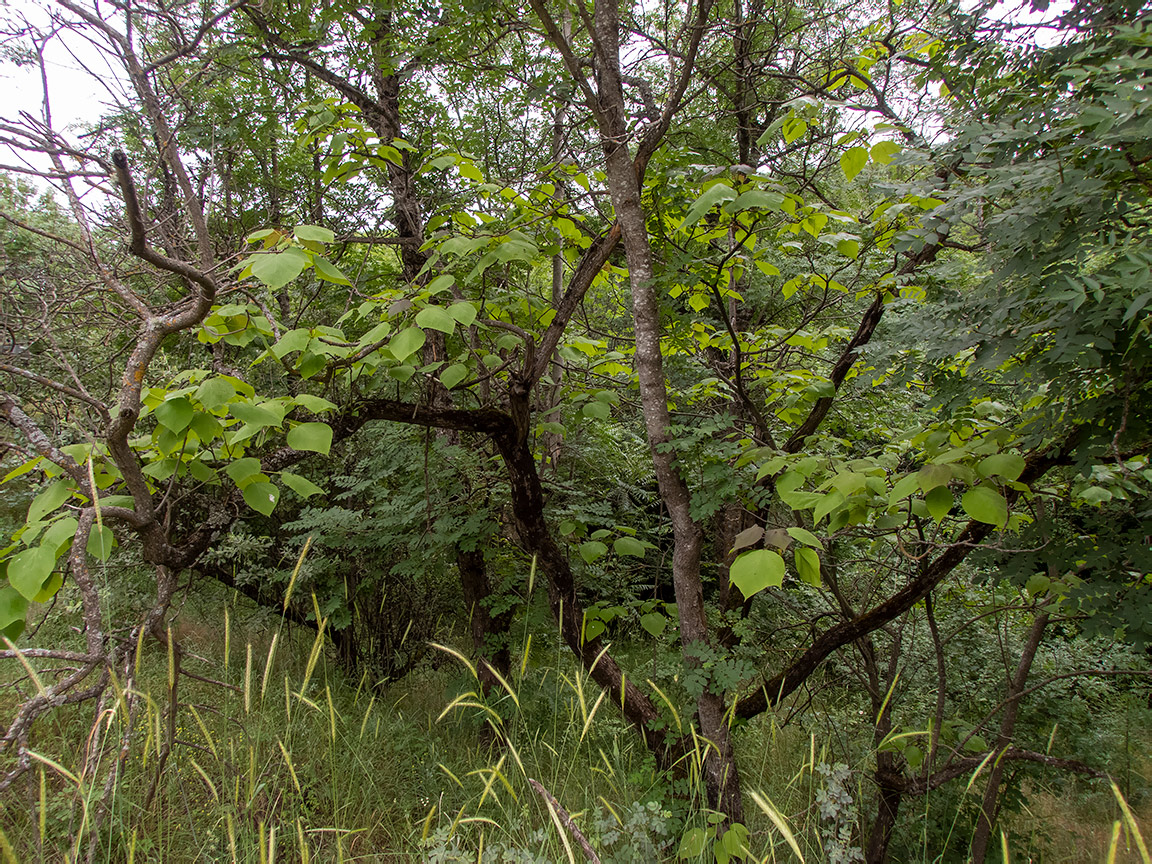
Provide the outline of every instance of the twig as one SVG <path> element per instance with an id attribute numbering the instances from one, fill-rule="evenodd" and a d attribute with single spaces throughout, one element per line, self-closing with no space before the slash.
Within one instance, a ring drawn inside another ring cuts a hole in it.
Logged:
<path id="1" fill-rule="evenodd" d="M 528 777 L 528 781 L 537 792 L 545 801 L 563 825 L 571 834 L 581 848 L 587 860 L 593 864 L 600 864 L 600 860 L 589 842 L 576 825 L 570 815 L 550 792 L 538 781 Z"/>

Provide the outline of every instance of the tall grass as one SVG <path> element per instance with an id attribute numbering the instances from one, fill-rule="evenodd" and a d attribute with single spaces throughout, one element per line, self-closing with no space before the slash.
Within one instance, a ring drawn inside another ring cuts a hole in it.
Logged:
<path id="1" fill-rule="evenodd" d="M 123 759 L 98 840 L 98 861 L 342 862 L 346 861 L 545 862 L 584 860 L 581 836 L 604 862 L 674 861 L 688 836 L 707 834 L 709 842 L 687 860 L 714 862 L 714 815 L 704 801 L 700 769 L 707 743 L 701 739 L 672 774 L 661 772 L 637 736 L 552 632 L 522 633 L 512 674 L 485 698 L 467 652 L 448 639 L 434 651 L 437 658 L 392 687 L 372 681 L 368 673 L 351 678 L 331 660 L 323 620 L 318 632 L 285 629 L 281 619 L 226 607 L 185 617 L 178 639 L 185 648 L 179 692 L 170 756 L 157 783 L 157 771 L 168 735 L 167 699 L 176 667 L 173 646 L 146 645 L 133 685 L 141 698 L 130 728 L 126 682 L 111 680 L 112 696 L 93 726 L 91 705 L 62 708 L 39 730 L 32 746 L 37 764 L 18 791 L 0 805 L 0 861 L 67 861 L 83 849 L 111 759 Z M 827 779 L 820 766 L 833 761 L 829 742 L 798 726 L 782 727 L 771 714 L 737 731 L 745 787 L 747 832 L 741 840 L 749 861 L 826 861 L 818 801 Z M 1137 860 L 1138 815 L 1117 806 L 1110 816 L 1121 820 L 1106 861 Z M 690 731 L 690 716 L 673 694 L 661 691 L 666 723 Z M 852 791 L 857 806 L 870 796 L 858 764 Z M 106 745 L 98 761 L 85 756 L 97 726 Z M 1003 847 L 1021 826 L 1011 823 Z"/>

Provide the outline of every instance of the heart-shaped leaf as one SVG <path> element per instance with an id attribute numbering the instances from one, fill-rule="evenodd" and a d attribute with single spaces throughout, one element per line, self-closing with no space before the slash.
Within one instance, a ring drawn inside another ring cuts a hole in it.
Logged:
<path id="1" fill-rule="evenodd" d="M 467 378 L 468 374 L 468 369 L 466 365 L 457 363 L 450 366 L 442 372 L 439 377 L 441 382 L 445 388 L 451 389 Z"/>
<path id="2" fill-rule="evenodd" d="M 741 591 L 745 598 L 749 598 L 768 587 L 779 587 L 782 583 L 785 570 L 784 561 L 778 553 L 768 550 L 761 549 L 747 552 L 737 557 L 731 566 L 729 573 L 731 582 Z"/>
<path id="3" fill-rule="evenodd" d="M 639 557 L 644 557 L 646 550 L 644 545 L 641 541 L 629 536 L 621 536 L 614 541 L 613 548 L 615 554 Z"/>
<path id="4" fill-rule="evenodd" d="M 250 507 L 266 516 L 270 515 L 278 502 L 279 494 L 278 488 L 269 482 L 257 482 L 250 484 L 244 488 L 243 493 L 244 500 Z"/>
<path id="5" fill-rule="evenodd" d="M 607 554 L 608 548 L 604 543 L 597 541 L 588 541 L 581 545 L 578 550 L 581 557 L 586 563 L 590 564 Z"/>
<path id="6" fill-rule="evenodd" d="M 55 550 L 45 544 L 21 551 L 8 561 L 7 575 L 10 585 L 26 599 L 31 601 L 39 593 L 55 566 L 56 559 Z"/>
<path id="7" fill-rule="evenodd" d="M 667 625 L 667 618 L 662 614 L 655 612 L 651 612 L 641 616 L 640 623 L 643 629 L 653 636 L 658 637 L 663 632 Z"/>
<path id="8" fill-rule="evenodd" d="M 300 423 L 290 430 L 287 436 L 287 444 L 295 450 L 315 452 L 325 455 L 329 453 L 333 437 L 333 430 L 328 424 L 319 422 Z"/>
<path id="9" fill-rule="evenodd" d="M 423 330 L 418 327 L 410 327 L 395 334 L 390 341 L 388 347 L 390 352 L 396 360 L 402 362 L 425 345 L 426 335 Z"/>
<path id="10" fill-rule="evenodd" d="M 441 306 L 430 305 L 421 310 L 415 317 L 415 322 L 420 328 L 437 330 L 448 334 L 454 333 L 457 321 Z"/>
<path id="11" fill-rule="evenodd" d="M 984 486 L 979 486 L 969 490 L 962 496 L 961 503 L 964 510 L 973 520 L 1001 527 L 1006 523 L 1008 511 L 1006 499 L 994 489 Z"/>
<path id="12" fill-rule="evenodd" d="M 295 492 L 302 497 L 306 498 L 316 494 L 322 494 L 325 490 L 305 478 L 283 470 L 280 475 L 282 481 Z"/>

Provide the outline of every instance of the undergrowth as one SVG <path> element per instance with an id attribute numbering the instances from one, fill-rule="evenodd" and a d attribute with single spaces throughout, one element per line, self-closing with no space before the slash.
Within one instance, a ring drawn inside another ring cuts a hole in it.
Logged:
<path id="1" fill-rule="evenodd" d="M 86 748 L 95 738 L 91 704 L 64 707 L 37 731 L 31 747 L 37 763 L 2 804 L 0 858 L 19 861 L 70 861 L 82 857 L 90 838 L 86 831 L 113 759 L 121 759 L 94 859 L 135 862 L 232 861 L 240 862 L 311 861 L 546 862 L 584 860 L 577 838 L 564 824 L 568 816 L 604 863 L 726 860 L 722 817 L 707 810 L 698 773 L 703 741 L 674 773 L 660 772 L 643 743 L 551 633 L 522 633 L 514 672 L 503 688 L 482 697 L 467 653 L 450 644 L 438 646 L 432 661 L 393 685 L 349 676 L 331 658 L 323 632 L 287 628 L 281 619 L 241 606 L 193 601 L 176 622 L 173 644 L 184 648 L 171 756 L 157 772 L 165 739 L 172 652 L 155 643 L 142 652 L 134 687 L 142 696 L 129 733 L 123 681 L 111 680 L 115 697 L 96 721 L 105 740 L 118 742 L 86 768 Z M 865 779 L 869 765 L 844 765 L 817 732 L 768 716 L 738 730 L 746 797 L 746 826 L 729 832 L 731 851 L 758 861 L 859 861 L 861 821 L 871 794 Z M 1012 860 L 1072 861 L 1089 840 L 1096 860 L 1139 861 L 1136 840 L 1106 789 L 1066 800 L 1034 788 L 1030 797 L 1033 820 L 1008 819 Z M 8 663 L 1 707 L 9 710 L 35 682 L 18 684 L 20 668 Z M 667 701 L 667 722 L 689 729 L 688 713 Z M 925 834 L 923 860 L 953 860 L 935 857 Z"/>

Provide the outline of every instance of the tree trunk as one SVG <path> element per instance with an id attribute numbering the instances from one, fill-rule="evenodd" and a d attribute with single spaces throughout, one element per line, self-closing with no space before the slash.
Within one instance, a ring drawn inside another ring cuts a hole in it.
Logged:
<path id="1" fill-rule="evenodd" d="M 895 825 L 902 797 L 902 782 L 905 778 L 900 759 L 894 751 L 876 749 L 875 779 L 878 789 L 877 810 L 869 833 L 865 854 L 866 864 L 882 864 L 886 859 L 892 831 Z M 892 732 L 891 701 L 885 699 L 895 679 L 899 657 L 899 644 L 893 646 L 886 682 L 882 683 L 873 639 L 869 637 L 862 640 L 861 651 L 865 664 L 873 715 L 877 717 L 874 733 L 875 748 Z"/>
<path id="2" fill-rule="evenodd" d="M 559 627 L 562 639 L 579 659 L 594 681 L 608 692 L 611 699 L 637 728 L 663 768 L 680 754 L 670 754 L 668 741 L 664 733 L 652 726 L 660 716 L 651 700 L 629 680 L 598 638 L 587 640 L 583 638 L 584 611 L 576 594 L 575 581 L 567 560 L 552 536 L 544 517 L 544 498 L 535 460 L 528 442 L 530 423 L 529 390 L 514 383 L 509 395 L 514 429 L 493 436 L 508 472 L 512 506 L 518 532 L 528 550 L 536 556 L 537 567 L 547 577 L 550 607 Z"/>
<path id="3" fill-rule="evenodd" d="M 664 446 L 669 440 L 670 414 L 660 346 L 661 329 L 654 285 L 651 247 L 641 203 L 639 178 L 626 143 L 628 138 L 619 65 L 619 27 L 615 3 L 598 0 L 595 9 L 596 36 L 601 50 L 599 76 L 602 144 L 608 185 L 626 253 L 632 297 L 635 343 L 635 363 L 648 442 L 661 495 L 672 521 L 674 540 L 673 577 L 685 663 L 690 667 L 701 666 L 694 648 L 710 646 L 700 573 L 703 532 L 690 513 L 690 491 L 677 471 L 672 454 Z M 703 769 L 709 804 L 735 822 L 743 820 L 740 786 L 722 695 L 713 691 L 709 682 L 697 697 L 697 714 L 701 733 L 707 743 Z"/>
<path id="4" fill-rule="evenodd" d="M 1022 696 L 1034 658 L 1049 619 L 1048 612 L 1041 612 L 1034 621 L 1009 686 L 1005 708 L 995 748 L 997 755 L 992 764 L 971 848 L 971 864 L 983 864 L 987 851 L 1004 769 L 1004 761 L 1001 757 L 1011 744 L 1013 732 L 1018 715 Z"/>
<path id="5" fill-rule="evenodd" d="M 486 602 L 493 593 L 485 565 L 483 552 L 479 549 L 466 550 L 457 548 L 457 562 L 465 604 L 468 608 L 471 635 L 477 659 L 477 671 L 483 691 L 486 696 L 494 690 L 500 690 L 501 686 L 493 671 L 507 680 L 510 672 L 510 649 L 506 639 L 513 615 L 510 608 L 493 617 Z"/>

